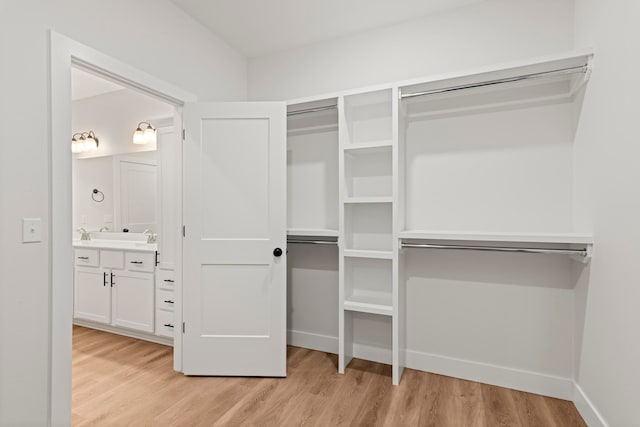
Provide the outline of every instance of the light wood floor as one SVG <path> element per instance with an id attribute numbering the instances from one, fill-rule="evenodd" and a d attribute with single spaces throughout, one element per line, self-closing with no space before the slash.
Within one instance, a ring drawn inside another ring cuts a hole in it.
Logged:
<path id="1" fill-rule="evenodd" d="M 390 366 L 354 359 L 343 376 L 336 373 L 337 359 L 335 355 L 294 347 L 288 347 L 288 377 L 283 379 L 186 377 L 172 370 L 172 348 L 76 326 L 73 335 L 73 426 L 302 426 L 484 426 L 488 427 L 501 426 L 585 426 L 573 404 L 569 402 L 453 378 L 406 369 L 399 387 L 391 386 Z"/>

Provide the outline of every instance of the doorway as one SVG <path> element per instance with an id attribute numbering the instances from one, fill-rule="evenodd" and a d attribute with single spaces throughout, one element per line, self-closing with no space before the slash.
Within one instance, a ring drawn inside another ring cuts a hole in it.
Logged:
<path id="1" fill-rule="evenodd" d="M 69 425 L 71 421 L 71 343 L 72 337 L 74 257 L 70 244 L 73 231 L 72 184 L 72 161 L 69 151 L 73 131 L 72 126 L 71 73 L 74 68 L 89 72 L 113 83 L 119 84 L 139 93 L 143 93 L 171 105 L 174 110 L 172 135 L 175 142 L 181 140 L 182 119 L 181 112 L 183 103 L 196 101 L 194 96 L 150 75 L 52 31 L 51 36 L 51 66 L 50 70 L 51 88 L 51 129 L 50 154 L 51 194 L 49 214 L 50 262 L 51 327 L 50 354 L 51 363 L 49 383 L 50 417 L 51 425 Z M 173 145 L 177 152 L 171 153 L 173 171 L 181 177 L 181 146 L 177 143 Z M 181 370 L 181 335 L 176 333 L 174 360 L 174 369 Z M 182 275 L 181 246 L 175 249 L 175 270 L 178 277 Z M 176 288 L 176 318 L 181 319 L 181 288 L 178 282 Z M 170 214 L 181 224 L 181 203 Z M 181 245 L 181 233 L 179 228 L 172 237 L 174 244 Z M 180 180 L 174 185 L 181 191 Z"/>

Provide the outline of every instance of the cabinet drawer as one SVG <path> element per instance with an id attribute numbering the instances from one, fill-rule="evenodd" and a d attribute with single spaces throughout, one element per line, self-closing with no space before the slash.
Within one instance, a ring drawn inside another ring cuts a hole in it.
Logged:
<path id="1" fill-rule="evenodd" d="M 122 251 L 110 250 L 100 250 L 100 258 L 101 266 L 105 268 L 118 269 L 124 269 L 124 254 Z"/>
<path id="2" fill-rule="evenodd" d="M 156 272 L 156 287 L 159 289 L 164 289 L 173 290 L 175 287 L 175 271 L 171 270 L 166 270 L 158 269 Z"/>
<path id="3" fill-rule="evenodd" d="M 156 309 L 162 309 L 172 311 L 174 310 L 175 301 L 174 298 L 174 292 L 170 290 L 161 289 L 157 289 L 156 294 Z"/>
<path id="4" fill-rule="evenodd" d="M 97 267 L 99 264 L 99 253 L 97 249 L 75 249 L 74 253 L 75 257 L 75 266 L 86 266 Z"/>
<path id="5" fill-rule="evenodd" d="M 128 270 L 134 271 L 153 272 L 155 268 L 155 253 L 151 252 L 125 252 L 125 268 Z"/>
<path id="6" fill-rule="evenodd" d="M 174 328 L 178 326 L 174 324 L 174 315 L 172 311 L 156 310 L 156 335 L 167 337 L 174 338 Z"/>

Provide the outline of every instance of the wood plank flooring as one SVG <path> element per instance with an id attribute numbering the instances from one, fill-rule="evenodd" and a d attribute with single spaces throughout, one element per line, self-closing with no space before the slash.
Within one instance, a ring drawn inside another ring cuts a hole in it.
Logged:
<path id="1" fill-rule="evenodd" d="M 296 347 L 288 347 L 288 377 L 283 379 L 186 377 L 172 370 L 172 348 L 76 326 L 73 337 L 73 426 L 79 426 L 371 426 L 472 426 L 476 427 L 517 426 L 528 427 L 585 426 L 574 405 L 570 402 L 483 384 L 407 369 L 399 386 L 392 387 L 390 366 L 356 359 L 349 366 L 345 375 L 337 374 L 337 356 Z"/>

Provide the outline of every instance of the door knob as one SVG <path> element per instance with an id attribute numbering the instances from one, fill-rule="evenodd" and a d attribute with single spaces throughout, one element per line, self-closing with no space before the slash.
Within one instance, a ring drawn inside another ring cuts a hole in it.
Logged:
<path id="1" fill-rule="evenodd" d="M 281 256 L 283 252 L 281 248 L 275 248 L 273 252 L 273 254 L 275 257 L 279 257 Z"/>

